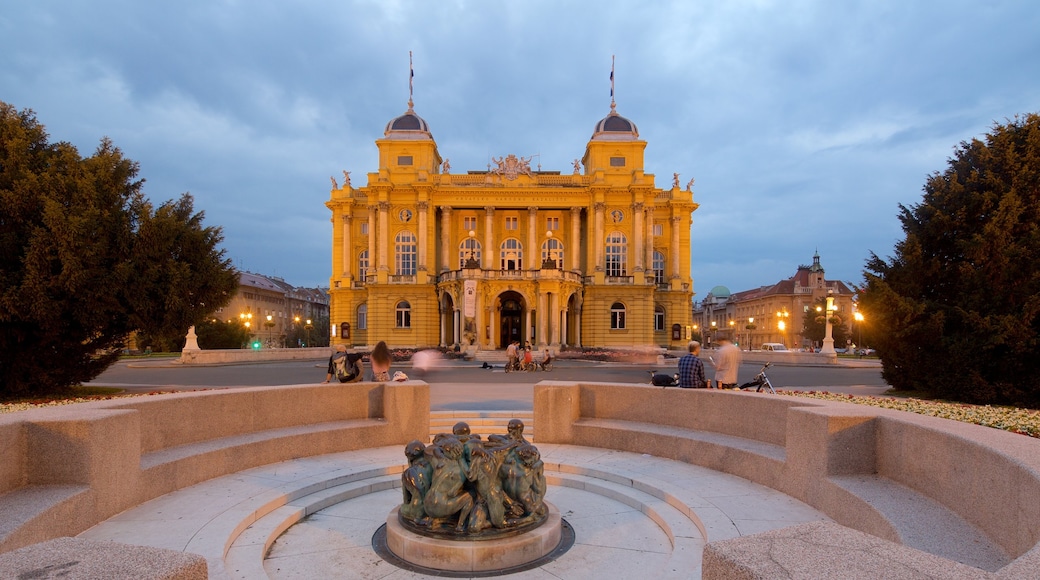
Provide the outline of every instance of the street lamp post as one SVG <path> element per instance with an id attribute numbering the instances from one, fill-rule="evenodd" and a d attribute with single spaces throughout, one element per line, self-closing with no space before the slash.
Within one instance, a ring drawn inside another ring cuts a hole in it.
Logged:
<path id="1" fill-rule="evenodd" d="M 785 308 L 782 310 L 777 312 L 777 317 L 778 321 L 777 326 L 780 332 L 781 336 L 781 342 L 786 345 L 786 334 L 787 320 L 790 314 Z"/>
<path id="2" fill-rule="evenodd" d="M 756 328 L 754 322 L 754 317 L 749 317 L 748 322 L 746 328 L 748 332 L 748 339 L 747 350 L 750 352 L 752 348 L 752 331 Z"/>
<path id="3" fill-rule="evenodd" d="M 265 327 L 267 328 L 268 334 L 267 345 L 269 349 L 273 343 L 273 339 L 272 330 L 275 325 L 272 315 L 268 314 L 264 323 Z"/>
<path id="4" fill-rule="evenodd" d="M 252 313 L 241 313 L 239 317 L 240 321 L 243 325 L 247 332 L 247 337 L 250 337 L 248 342 L 251 342 L 251 325 Z"/>
<path id="5" fill-rule="evenodd" d="M 856 311 L 853 316 L 856 322 L 857 338 L 857 348 L 862 348 L 862 333 L 861 326 L 865 319 L 861 312 Z"/>
<path id="6" fill-rule="evenodd" d="M 710 347 L 716 331 L 717 329 L 717 324 L 714 320 L 710 322 L 710 331 L 708 341 L 709 348 Z"/>
<path id="7" fill-rule="evenodd" d="M 309 336 L 311 328 L 313 328 L 312 321 L 311 319 L 306 319 L 305 329 L 306 333 L 306 346 L 310 346 Z"/>

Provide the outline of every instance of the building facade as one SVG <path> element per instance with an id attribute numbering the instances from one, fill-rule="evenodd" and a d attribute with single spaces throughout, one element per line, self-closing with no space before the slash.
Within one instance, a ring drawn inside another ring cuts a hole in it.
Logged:
<path id="1" fill-rule="evenodd" d="M 689 184 L 681 189 L 677 173 L 670 189 L 657 188 L 653 174 L 644 173 L 644 148 L 635 124 L 611 110 L 597 125 L 581 159 L 575 159 L 572 172 L 531 170 L 530 159 L 513 155 L 496 158 L 486 170 L 452 173 L 449 161 L 443 158 L 425 120 L 417 116 L 410 101 L 406 113 L 388 122 L 383 138 L 376 141 L 380 165 L 360 187 L 354 187 L 347 171 L 342 185 L 333 178 L 331 196 L 333 260 L 330 293 L 333 343 L 363 346 L 383 340 L 392 346 L 500 349 L 513 339 L 539 347 L 592 346 L 606 347 L 673 346 L 685 341 L 692 329 L 691 315 L 690 230 L 692 212 L 696 209 Z"/>
<path id="2" fill-rule="evenodd" d="M 325 338 L 329 333 L 329 297 L 325 289 L 295 287 L 280 278 L 247 272 L 239 272 L 239 285 L 229 304 L 215 312 L 213 316 L 226 322 L 237 321 L 249 329 L 250 339 L 260 341 L 264 348 L 315 346 L 327 344 Z"/>
<path id="3" fill-rule="evenodd" d="M 764 343 L 781 343 L 793 349 L 815 347 L 803 336 L 804 322 L 807 316 L 817 316 L 813 306 L 818 299 L 833 297 L 833 309 L 843 320 L 851 320 L 854 307 L 855 292 L 842 281 L 825 279 L 825 272 L 818 253 L 813 256 L 813 265 L 800 265 L 793 277 L 773 284 L 750 290 L 732 293 L 724 286 L 714 287 L 695 308 L 693 313 L 694 323 L 706 342 L 713 344 L 721 337 L 728 338 L 746 348 L 757 348 Z"/>

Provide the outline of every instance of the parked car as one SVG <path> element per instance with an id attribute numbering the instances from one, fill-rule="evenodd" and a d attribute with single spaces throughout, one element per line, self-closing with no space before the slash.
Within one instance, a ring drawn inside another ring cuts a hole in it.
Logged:
<path id="1" fill-rule="evenodd" d="M 761 350 L 766 351 L 786 351 L 788 350 L 786 346 L 780 343 L 763 343 L 761 346 Z"/>

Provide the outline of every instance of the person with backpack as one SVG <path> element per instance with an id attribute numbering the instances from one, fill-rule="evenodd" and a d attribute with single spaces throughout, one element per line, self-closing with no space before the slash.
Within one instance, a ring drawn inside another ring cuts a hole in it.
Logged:
<path id="1" fill-rule="evenodd" d="M 342 383 L 360 381 L 363 374 L 362 360 L 362 355 L 355 353 L 354 354 L 348 353 L 345 345 L 335 345 L 333 354 L 330 356 L 326 379 L 322 383 L 329 383 L 334 376 Z"/>

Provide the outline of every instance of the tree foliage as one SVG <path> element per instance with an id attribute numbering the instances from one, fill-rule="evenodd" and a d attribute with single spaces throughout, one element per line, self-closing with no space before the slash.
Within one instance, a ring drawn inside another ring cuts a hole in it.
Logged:
<path id="1" fill-rule="evenodd" d="M 895 246 L 895 255 L 886 261 L 873 254 L 867 262 L 860 303 L 875 329 L 874 344 L 883 362 L 883 377 L 897 389 L 926 391 L 941 397 L 968 402 L 1040 405 L 1040 357 L 1036 356 L 1040 345 L 1040 205 L 1040 115 L 1031 114 L 994 126 L 984 139 L 960 143 L 944 171 L 928 177 L 922 202 L 909 207 L 900 206 L 900 220 L 906 237 Z"/>
<path id="2" fill-rule="evenodd" d="M 154 209 L 142 193 L 143 180 L 136 179 L 140 168 L 108 140 L 103 138 L 92 156 L 83 157 L 67 142 L 49 143 L 45 129 L 30 110 L 19 111 L 0 101 L 0 397 L 51 392 L 92 379 L 115 361 L 128 334 L 135 330 L 184 333 L 190 325 L 203 320 L 208 312 L 228 303 L 237 284 L 236 272 L 217 245 L 223 240 L 220 228 L 202 226 L 203 213 L 194 213 L 190 194 Z"/>
<path id="3" fill-rule="evenodd" d="M 813 302 L 809 311 L 804 314 L 802 335 L 814 343 L 822 343 L 826 333 L 826 297 L 821 297 Z M 831 316 L 832 330 L 832 337 L 836 348 L 844 348 L 850 337 L 848 324 L 841 313 L 832 312 Z"/>

